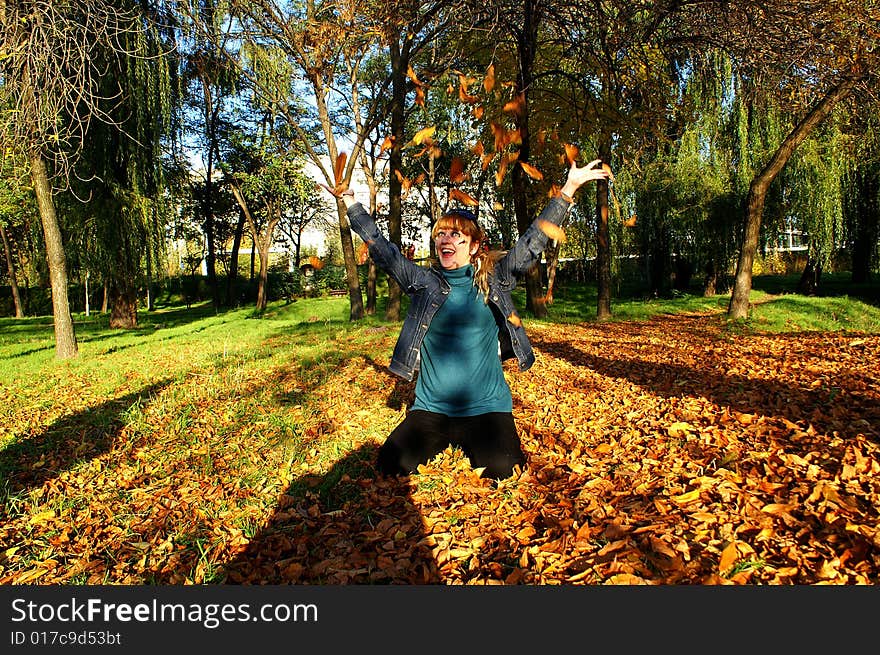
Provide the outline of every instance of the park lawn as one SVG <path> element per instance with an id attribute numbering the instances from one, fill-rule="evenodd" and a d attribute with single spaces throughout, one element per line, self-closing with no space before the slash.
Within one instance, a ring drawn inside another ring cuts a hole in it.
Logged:
<path id="1" fill-rule="evenodd" d="M 654 304 L 616 303 L 617 320 L 600 323 L 576 315 L 578 303 L 558 295 L 548 320 L 524 319 L 538 357 L 533 369 L 521 373 L 507 368 L 517 422 L 529 460 L 525 470 L 495 486 L 480 478 L 458 451 L 447 450 L 411 478 L 377 479 L 371 467 L 376 448 L 404 415 L 414 387 L 385 370 L 399 326 L 374 317 L 349 323 L 347 299 L 316 299 L 272 304 L 261 317 L 246 309 L 216 314 L 205 306 L 145 313 L 138 331 L 108 331 L 101 316 L 76 317 L 81 357 L 61 363 L 53 359 L 51 325 L 44 318 L 0 321 L 0 489 L 2 493 L 0 584 L 201 584 L 240 583 L 381 584 L 876 584 L 880 567 L 880 451 L 880 331 L 876 307 L 847 298 L 808 299 L 758 290 L 749 322 L 728 325 L 720 300 L 689 297 Z"/>

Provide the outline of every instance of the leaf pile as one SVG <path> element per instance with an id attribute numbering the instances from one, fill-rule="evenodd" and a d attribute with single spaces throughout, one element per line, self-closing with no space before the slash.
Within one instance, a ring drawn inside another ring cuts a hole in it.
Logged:
<path id="1" fill-rule="evenodd" d="M 16 451 L 0 532 L 0 583 L 195 584 L 205 583 L 398 584 L 872 584 L 880 581 L 880 383 L 878 335 L 813 334 L 757 336 L 724 332 L 716 315 L 665 316 L 647 322 L 527 326 L 538 360 L 526 373 L 509 372 L 516 420 L 529 461 L 524 471 L 496 484 L 481 478 L 459 451 L 447 450 L 409 478 L 378 479 L 371 468 L 377 446 L 403 417 L 414 390 L 384 370 L 394 339 L 393 330 L 375 331 L 372 355 L 336 343 L 337 359 L 224 369 L 208 376 L 182 374 L 96 407 L 84 392 L 83 409 L 45 429 L 33 418 L 31 448 Z"/>

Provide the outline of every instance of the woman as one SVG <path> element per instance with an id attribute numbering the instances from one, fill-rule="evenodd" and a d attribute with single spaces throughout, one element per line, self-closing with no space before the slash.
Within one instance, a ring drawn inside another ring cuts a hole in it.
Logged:
<path id="1" fill-rule="evenodd" d="M 377 226 L 350 189 L 335 194 L 344 201 L 351 226 L 367 245 L 373 261 L 397 282 L 410 299 L 409 309 L 393 352 L 389 370 L 407 380 L 417 377 L 414 405 L 380 448 L 377 465 L 382 474 L 409 474 L 451 444 L 461 449 L 475 468 L 484 468 L 483 476 L 498 480 L 508 477 L 526 462 L 512 415 L 512 399 L 501 362 L 515 356 L 521 371 L 529 369 L 536 359 L 510 296 L 518 276 L 539 259 L 550 238 L 539 227 L 545 221 L 559 226 L 566 215 L 576 191 L 586 182 L 610 177 L 598 159 L 583 167 L 572 164 L 560 195 L 552 199 L 511 250 L 505 253 L 490 253 L 481 247 L 485 236 L 472 212 L 456 208 L 443 215 L 432 228 L 438 263 L 427 269 L 405 258 L 398 248 L 379 233 Z"/>

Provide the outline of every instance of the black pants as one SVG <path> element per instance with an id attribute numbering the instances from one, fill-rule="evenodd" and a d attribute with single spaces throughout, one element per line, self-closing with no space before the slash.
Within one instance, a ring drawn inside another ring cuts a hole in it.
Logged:
<path id="1" fill-rule="evenodd" d="M 510 476 L 515 465 L 524 466 L 525 458 L 511 413 L 489 413 L 468 417 L 451 417 L 422 410 L 412 410 L 392 432 L 379 450 L 378 467 L 381 472 L 390 475 L 400 475 L 415 472 L 419 465 L 427 462 L 450 444 L 461 449 L 475 468 L 485 467 L 484 477 L 499 480 Z"/>

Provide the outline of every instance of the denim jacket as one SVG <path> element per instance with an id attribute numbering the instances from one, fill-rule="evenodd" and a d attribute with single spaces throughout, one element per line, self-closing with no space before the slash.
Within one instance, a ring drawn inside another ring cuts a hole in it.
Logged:
<path id="1" fill-rule="evenodd" d="M 412 380 L 419 368 L 420 348 L 431 321 L 449 293 L 449 286 L 440 270 L 435 267 L 423 267 L 407 259 L 394 244 L 381 235 L 373 219 L 359 202 L 349 207 L 347 214 L 352 228 L 367 245 L 373 261 L 397 282 L 410 299 L 410 305 L 392 355 L 389 371 L 407 380 Z M 498 334 L 502 361 L 516 356 L 520 371 L 526 371 L 536 360 L 522 324 L 518 319 L 511 293 L 517 284 L 517 277 L 527 270 L 539 258 L 549 242 L 549 237 L 538 228 L 538 222 L 543 219 L 559 226 L 571 205 L 558 196 L 549 201 L 537 220 L 533 222 L 513 247 L 496 264 L 488 282 L 488 302 L 499 328 Z"/>

